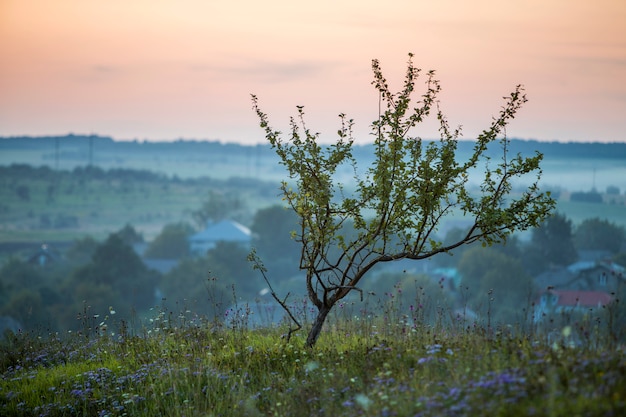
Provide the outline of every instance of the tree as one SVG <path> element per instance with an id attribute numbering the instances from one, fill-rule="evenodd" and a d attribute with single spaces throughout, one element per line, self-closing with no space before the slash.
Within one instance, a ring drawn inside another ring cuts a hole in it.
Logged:
<path id="1" fill-rule="evenodd" d="M 263 288 L 257 280 L 251 279 L 250 269 L 242 268 L 242 264 L 245 264 L 248 252 L 246 248 L 239 244 L 234 242 L 220 241 L 212 249 L 208 250 L 206 256 L 211 267 L 210 272 L 223 281 L 235 286 L 236 291 L 238 296 L 251 299 Z"/>
<path id="2" fill-rule="evenodd" d="M 463 254 L 458 265 L 458 270 L 462 277 L 462 287 L 468 291 L 471 308 L 477 311 L 487 311 L 491 319 L 511 323 L 520 318 L 525 308 L 528 312 L 529 298 L 533 293 L 533 280 L 524 270 L 521 261 L 502 252 L 500 248 L 492 247 L 488 248 L 472 247 Z"/>
<path id="3" fill-rule="evenodd" d="M 4 284 L 7 290 L 12 291 L 18 289 L 24 289 L 33 290 L 39 287 L 42 282 L 45 282 L 44 273 L 41 269 L 17 258 L 11 257 L 0 269 L 0 283 Z"/>
<path id="4" fill-rule="evenodd" d="M 96 249 L 92 257 L 91 262 L 75 270 L 66 285 L 72 288 L 76 288 L 83 284 L 95 288 L 94 299 L 83 299 L 91 304 L 96 303 L 113 305 L 122 312 L 125 306 L 129 312 L 131 308 L 142 309 L 153 306 L 155 289 L 159 279 L 159 274 L 148 269 L 129 244 L 125 242 L 119 233 L 113 233 L 100 245 Z M 103 294 L 108 292 L 117 296 L 105 301 L 101 298 L 95 299 L 95 294 Z"/>
<path id="5" fill-rule="evenodd" d="M 71 263 L 75 265 L 82 265 L 88 263 L 92 257 L 99 245 L 97 241 L 91 236 L 87 236 L 75 240 L 66 252 L 65 256 L 67 260 Z"/>
<path id="6" fill-rule="evenodd" d="M 602 220 L 596 217 L 591 219 L 584 220 L 576 229 L 574 235 L 574 241 L 577 248 L 585 250 L 606 250 L 614 254 L 618 253 L 623 245 L 626 234 L 625 229 L 606 220 Z"/>
<path id="7" fill-rule="evenodd" d="M 208 199 L 203 203 L 201 208 L 192 212 L 192 216 L 200 228 L 205 228 L 208 222 L 216 222 L 228 218 L 236 217 L 243 209 L 243 204 L 239 198 L 235 196 L 227 195 L 211 190 L 208 195 Z"/>
<path id="8" fill-rule="evenodd" d="M 298 106 L 297 117 L 291 117 L 290 139 L 283 140 L 281 133 L 271 128 L 266 114 L 261 111 L 256 96 L 252 96 L 253 106 L 268 140 L 295 184 L 283 181 L 281 188 L 284 198 L 300 219 L 295 238 L 301 245 L 300 267 L 305 273 L 307 295 L 318 310 L 307 338 L 307 346 L 314 346 L 328 314 L 336 303 L 357 288 L 364 276 L 377 264 L 401 259 L 422 260 L 466 244 L 480 241 L 485 245 L 503 241 L 513 232 L 537 226 L 553 209 L 554 203 L 549 194 L 540 192 L 538 185 L 542 155 L 538 152 L 532 157 L 513 156 L 509 154 L 505 128 L 527 99 L 520 85 L 506 99 L 505 105 L 489 127 L 478 136 L 469 159 L 461 164 L 455 157 L 460 128 L 452 131 L 438 103 L 440 85 L 432 70 L 426 75 L 426 90 L 420 101 L 412 105 L 412 96 L 420 70 L 414 67 L 410 53 L 403 88 L 397 93 L 392 93 L 377 60 L 372 61 L 375 87 L 379 94 L 379 104 L 385 108 L 372 124 L 375 157 L 369 169 L 360 175 L 352 150 L 354 139 L 352 133 L 353 122 L 341 114 L 337 141 L 328 147 L 318 144 L 319 135 L 306 128 L 303 107 Z M 436 230 L 443 220 L 456 213 L 461 213 L 473 222 L 457 242 L 444 244 L 436 238 Z M 440 141 L 427 142 L 408 133 L 433 112 L 439 124 Z M 333 178 L 338 168 L 349 165 L 355 174 L 354 192 L 350 193 Z M 528 188 L 515 196 L 511 195 L 512 179 L 532 173 L 537 176 Z M 479 191 L 473 194 L 468 184 L 470 172 L 485 169 Z M 494 166 L 486 152 L 493 142 L 501 146 L 501 158 Z M 353 231 L 347 236 L 344 226 L 350 223 Z M 257 267 L 263 268 L 252 254 Z"/>
<path id="9" fill-rule="evenodd" d="M 611 195 L 619 195 L 620 193 L 620 188 L 616 186 L 612 185 L 608 185 L 606 189 L 606 194 Z"/>
<path id="10" fill-rule="evenodd" d="M 46 314 L 41 297 L 38 293 L 27 289 L 22 289 L 12 295 L 8 302 L 0 308 L 0 315 L 6 315 L 16 320 L 27 329 L 34 329 L 39 326 L 46 326 L 51 318 Z"/>
<path id="11" fill-rule="evenodd" d="M 259 255 L 264 259 L 270 260 L 265 263 L 274 273 L 276 271 L 284 277 L 297 273 L 297 260 L 300 254 L 300 249 L 297 243 L 291 238 L 291 234 L 298 228 L 298 218 L 292 210 L 287 210 L 284 206 L 275 205 L 256 211 L 251 228 L 254 238 L 254 245 L 258 250 Z"/>
<path id="12" fill-rule="evenodd" d="M 145 258 L 179 259 L 188 256 L 190 252 L 188 240 L 188 236 L 193 232 L 193 228 L 188 223 L 169 224 L 164 226 L 160 234 L 151 242 L 146 251 Z"/>
<path id="13" fill-rule="evenodd" d="M 124 243 L 131 246 L 138 243 L 142 243 L 144 240 L 142 235 L 138 232 L 136 230 L 131 224 L 127 224 L 121 229 L 115 233 Z"/>
<path id="14" fill-rule="evenodd" d="M 207 257 L 190 257 L 183 260 L 163 277 L 160 289 L 164 299 L 169 306 L 174 305 L 183 306 L 201 315 L 207 315 L 213 318 L 221 318 L 231 301 L 232 290 L 222 281 L 221 277 L 216 278 L 212 271 L 213 266 Z"/>
<path id="15" fill-rule="evenodd" d="M 573 238 L 573 229 L 572 222 L 564 214 L 556 213 L 544 221 L 540 226 L 532 230 L 531 239 L 531 245 L 526 254 L 526 263 L 530 272 L 535 273 L 541 272 L 549 264 L 564 266 L 576 261 L 578 257 Z"/>
<path id="16" fill-rule="evenodd" d="M 163 277 L 161 289 L 164 297 L 169 303 L 185 304 L 189 307 L 193 306 L 195 311 L 217 317 L 221 316 L 229 304 L 233 301 L 232 296 L 234 292 L 246 300 L 252 300 L 260 289 L 256 280 L 251 280 L 249 271 L 241 266 L 248 252 L 238 245 L 231 242 L 218 242 L 215 248 L 208 251 L 206 256 L 185 258 Z"/>
<path id="17" fill-rule="evenodd" d="M 601 194 L 594 190 L 588 192 L 575 192 L 571 193 L 570 197 L 570 201 L 582 202 L 595 203 L 599 203 L 599 204 L 603 203 L 603 199 Z"/>
<path id="18" fill-rule="evenodd" d="M 440 254 L 433 259 L 438 266 L 445 267 L 456 267 L 462 256 L 470 247 L 463 245 L 445 253 Z M 505 242 L 493 246 L 493 248 L 504 254 L 517 258 L 521 256 L 521 252 L 519 240 L 516 236 L 509 236 Z M 445 246 L 458 242 L 464 237 L 467 232 L 467 230 L 460 227 L 454 227 L 447 232 L 441 243 Z"/>

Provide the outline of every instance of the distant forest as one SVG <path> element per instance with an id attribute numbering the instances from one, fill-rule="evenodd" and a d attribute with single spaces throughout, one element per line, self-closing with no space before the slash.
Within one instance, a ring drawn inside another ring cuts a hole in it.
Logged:
<path id="1" fill-rule="evenodd" d="M 21 150 L 34 150 L 49 151 L 59 147 L 62 156 L 65 149 L 83 148 L 86 153 L 90 145 L 100 151 L 133 152 L 159 152 L 174 150 L 178 153 L 208 153 L 213 152 L 243 154 L 254 148 L 271 152 L 269 144 L 255 145 L 245 145 L 215 141 L 181 139 L 164 142 L 154 142 L 145 140 L 119 141 L 110 137 L 94 135 L 79 135 L 70 134 L 63 136 L 46 136 L 36 137 L 26 136 L 0 137 L 0 151 Z M 544 142 L 535 140 L 511 139 L 510 144 L 511 151 L 526 154 L 538 151 L 550 158 L 595 158 L 622 159 L 626 158 L 626 143 L 564 142 Z M 470 152 L 474 144 L 473 140 L 459 140 L 458 149 L 460 153 Z M 370 144 L 356 146 L 355 151 L 357 159 L 361 154 L 371 156 Z"/>

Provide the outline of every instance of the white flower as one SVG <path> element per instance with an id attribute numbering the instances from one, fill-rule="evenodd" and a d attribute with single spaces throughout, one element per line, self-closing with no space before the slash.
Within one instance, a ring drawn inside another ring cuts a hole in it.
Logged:
<path id="1" fill-rule="evenodd" d="M 360 393 L 355 396 L 355 401 L 363 410 L 367 411 L 372 404 L 374 402 L 370 399 L 364 394 Z"/>
<path id="2" fill-rule="evenodd" d="M 305 366 L 305 371 L 307 372 L 311 372 L 319 368 L 319 363 L 315 361 L 309 361 Z"/>
<path id="3" fill-rule="evenodd" d="M 562 329 L 562 334 L 564 338 L 568 338 L 571 334 L 572 330 L 570 326 L 567 326 Z"/>

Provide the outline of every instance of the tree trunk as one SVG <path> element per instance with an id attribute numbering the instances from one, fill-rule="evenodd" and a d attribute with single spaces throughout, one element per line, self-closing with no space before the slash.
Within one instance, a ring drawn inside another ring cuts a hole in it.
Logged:
<path id="1" fill-rule="evenodd" d="M 306 343 L 307 347 L 313 347 L 315 344 L 321 332 L 323 325 L 332 306 L 322 305 L 321 309 L 319 310 L 312 327 L 308 335 Z"/>

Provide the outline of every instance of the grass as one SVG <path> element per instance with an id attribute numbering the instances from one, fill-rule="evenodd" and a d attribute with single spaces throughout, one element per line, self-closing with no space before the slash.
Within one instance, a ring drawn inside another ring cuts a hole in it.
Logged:
<path id="1" fill-rule="evenodd" d="M 241 187 L 236 184 L 213 182 L 209 179 L 192 182 L 179 182 L 165 178 L 152 181 L 129 181 L 125 182 L 94 179 L 82 181 L 67 174 L 56 181 L 34 178 L 23 178 L 0 181 L 0 242 L 68 241 L 88 235 L 101 239 L 127 224 L 131 224 L 147 238 L 152 238 L 157 235 L 165 224 L 183 221 L 192 222 L 191 212 L 199 209 L 208 197 L 208 190 L 215 189 L 236 194 L 240 200 L 249 205 L 250 212 L 245 220 L 250 221 L 256 209 L 280 202 L 277 198 L 278 186 L 271 185 L 263 189 L 257 182 Z M 19 199 L 16 195 L 12 182 L 29 188 L 28 200 Z M 54 227 L 55 223 L 63 216 L 73 218 L 76 223 L 65 227 Z M 48 191 L 49 187 L 54 187 L 54 194 L 50 199 Z M 50 225 L 41 224 L 43 218 L 48 219 Z"/>
<path id="2" fill-rule="evenodd" d="M 463 416 L 486 415 L 527 416 L 622 415 L 626 408 L 626 359 L 624 346 L 611 342 L 602 334 L 600 323 L 588 322 L 589 328 L 566 327 L 550 338 L 539 332 L 523 334 L 510 327 L 490 328 L 480 324 L 461 322 L 432 326 L 411 324 L 396 314 L 380 316 L 346 316 L 339 312 L 333 317 L 313 350 L 304 347 L 305 334 L 298 333 L 288 341 L 284 337 L 286 327 L 248 328 L 237 322 L 229 327 L 185 313 L 178 316 L 162 312 L 138 334 L 130 334 L 127 327 L 119 323 L 98 335 L 87 332 L 39 337 L 33 334 L 8 335 L 0 359 L 0 415 L 23 416 L 71 416 L 75 415 L 126 416 L 293 416 L 316 415 L 365 416 Z M 590 335 L 584 344 L 573 343 L 577 331 Z"/>

